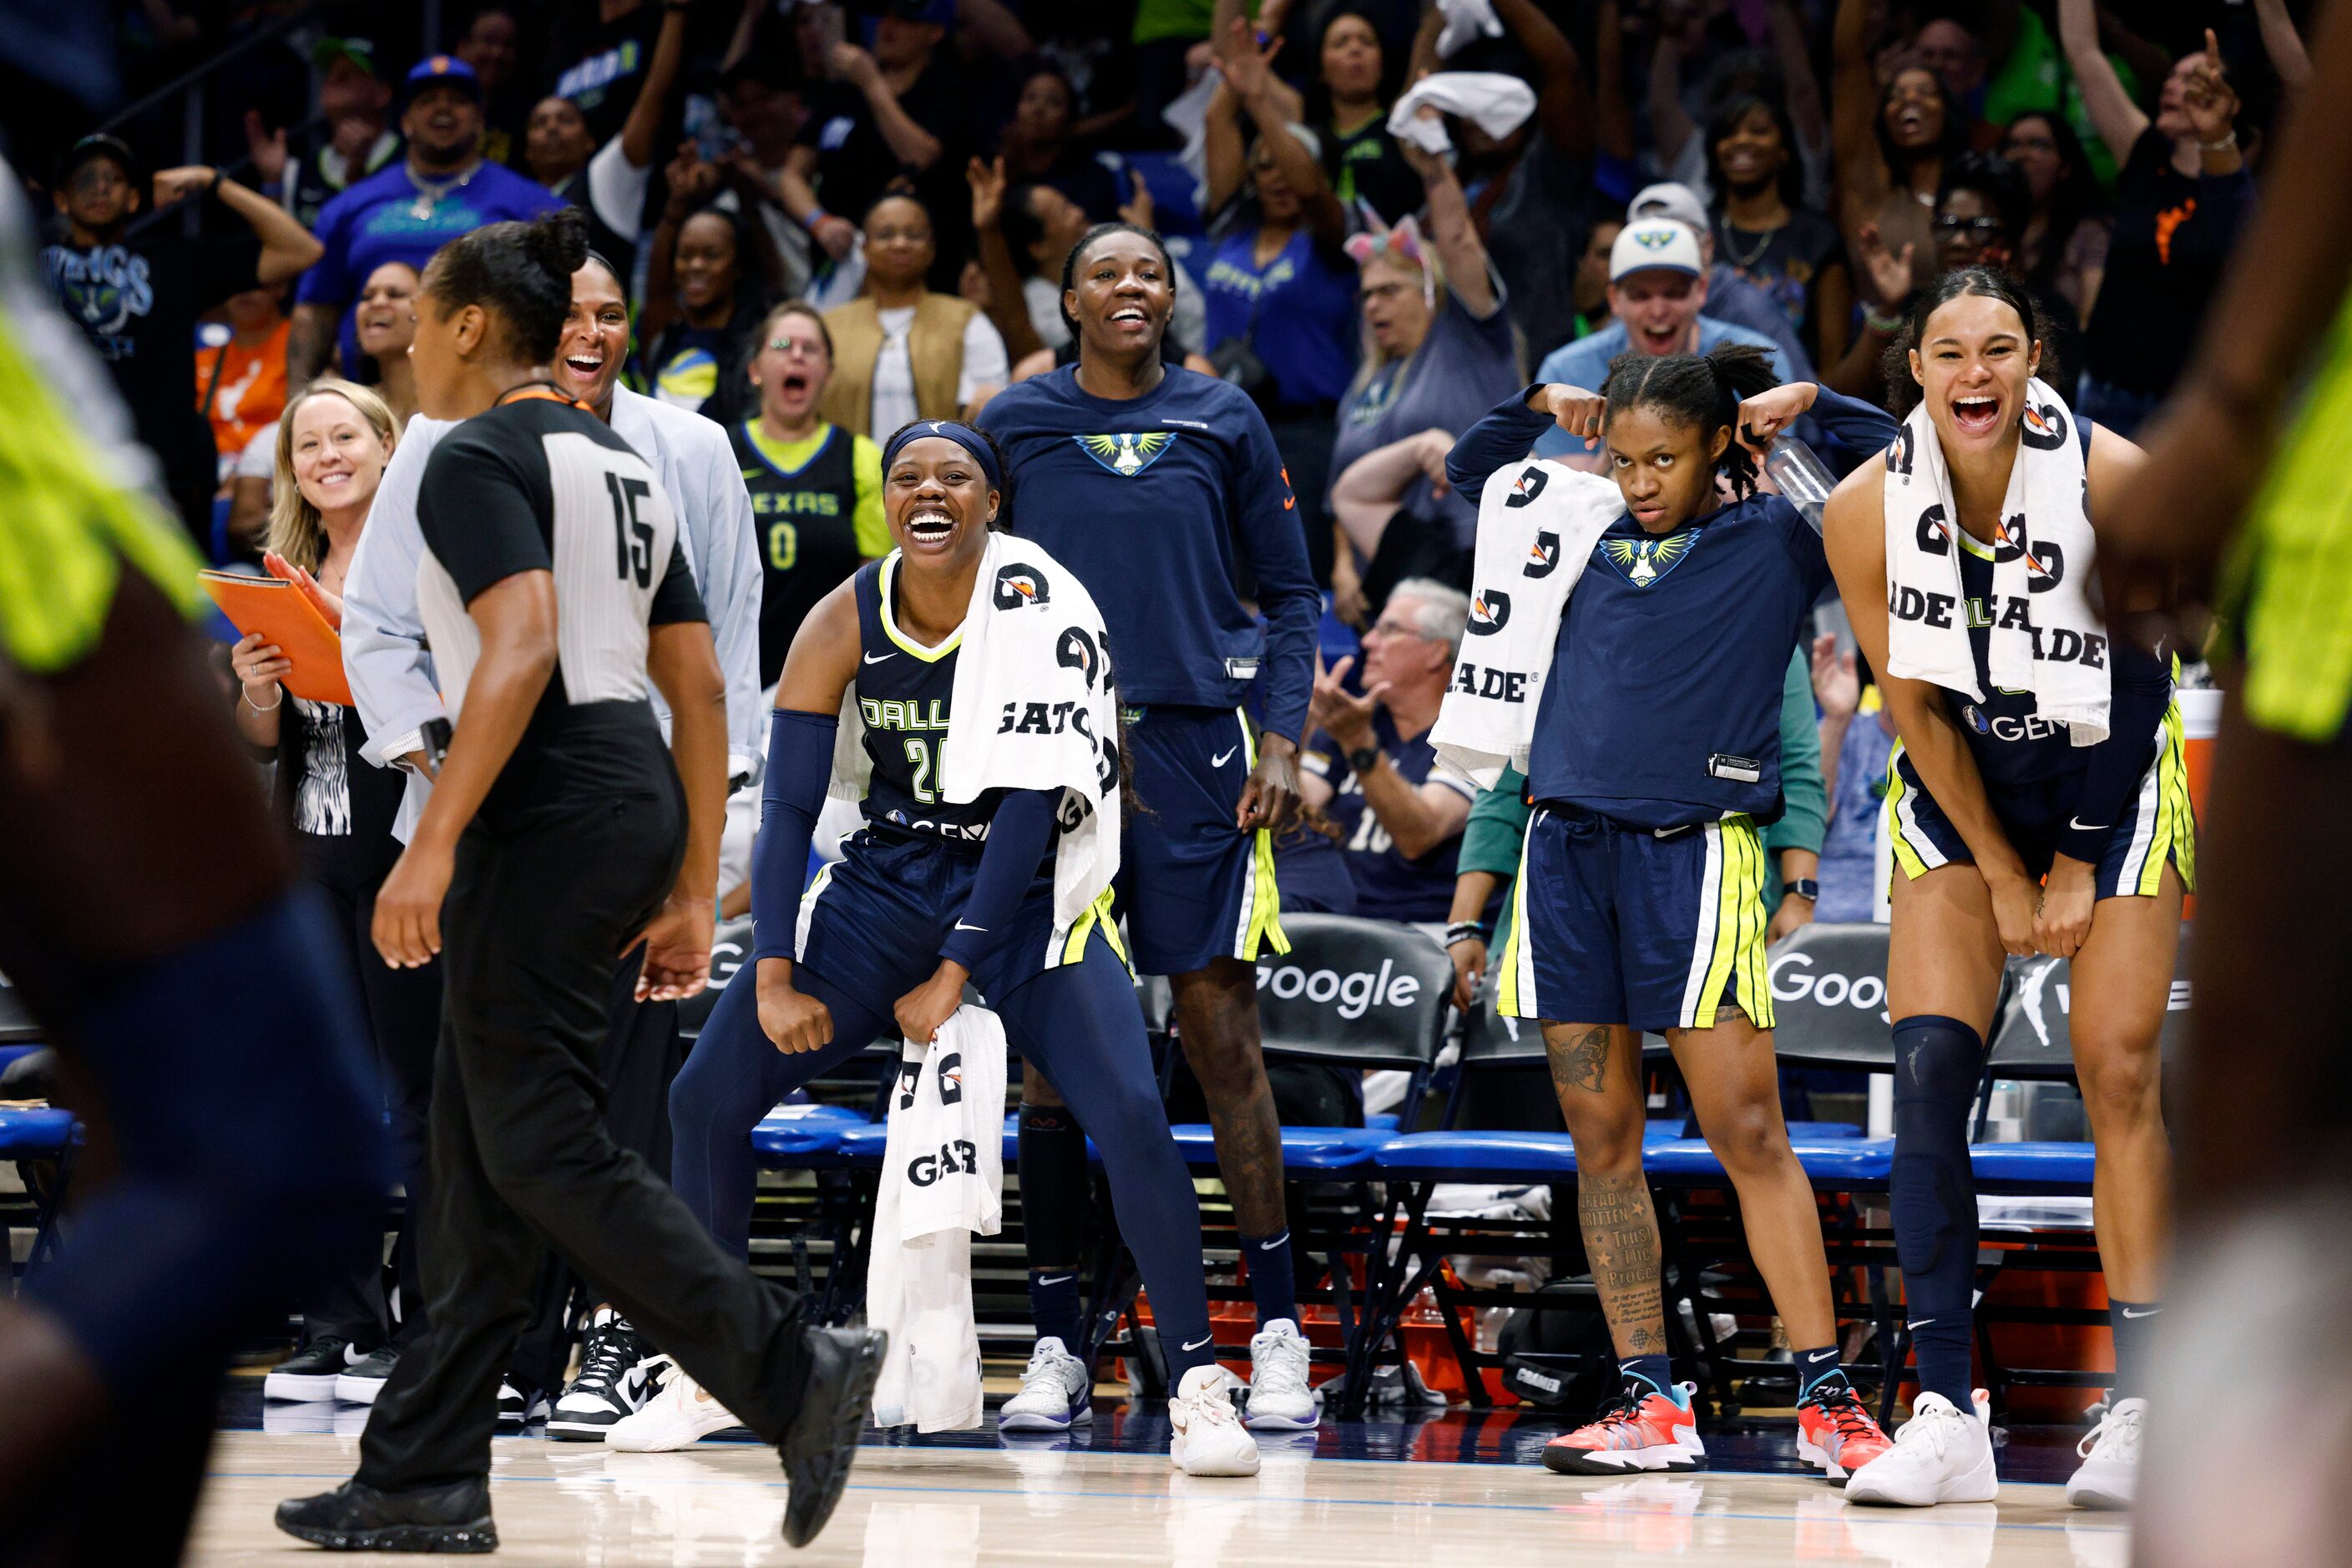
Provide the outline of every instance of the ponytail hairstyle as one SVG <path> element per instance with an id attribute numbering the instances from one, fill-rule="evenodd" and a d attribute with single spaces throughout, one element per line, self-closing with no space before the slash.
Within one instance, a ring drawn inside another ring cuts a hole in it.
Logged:
<path id="1" fill-rule="evenodd" d="M 1898 420 L 1906 418 L 1921 402 L 1921 390 L 1910 369 L 1909 357 L 1924 340 L 1926 325 L 1936 310 L 1954 300 L 1969 294 L 1993 298 L 2009 305 L 2020 318 L 2031 345 L 2047 346 L 2050 326 L 2021 279 L 2006 269 L 1974 265 L 1946 272 L 1915 295 L 1901 330 L 1884 353 L 1881 368 L 1887 388 L 1888 409 Z"/>
<path id="2" fill-rule="evenodd" d="M 1680 354 L 1654 356 L 1629 351 L 1613 358 L 1601 388 L 1609 417 L 1636 407 L 1649 407 L 1699 431 L 1704 445 L 1720 429 L 1730 429 L 1734 435 L 1717 461 L 1718 469 L 1728 478 L 1735 496 L 1743 500 L 1755 490 L 1758 477 L 1755 456 L 1737 439 L 1738 402 L 1780 385 L 1767 349 L 1750 344 L 1724 342 L 1705 355 Z"/>
<path id="3" fill-rule="evenodd" d="M 421 288 L 445 316 L 467 305 L 478 305 L 501 320 L 507 354 L 516 363 L 527 365 L 545 364 L 559 345 L 572 298 L 572 277 L 588 259 L 586 220 L 580 209 L 568 206 L 551 210 L 527 222 L 509 221 L 484 226 L 446 244 L 430 260 Z"/>
<path id="4" fill-rule="evenodd" d="M 1179 286 L 1179 272 L 1162 237 L 1156 230 L 1122 220 L 1097 223 L 1087 229 L 1065 258 L 1058 299 L 1074 290 L 1076 272 L 1080 259 L 1096 242 L 1113 233 L 1131 233 L 1143 238 L 1158 251 L 1168 278 L 1171 300 Z M 1066 304 L 1058 306 L 1061 318 L 1074 343 L 1083 341 L 1078 323 Z"/>

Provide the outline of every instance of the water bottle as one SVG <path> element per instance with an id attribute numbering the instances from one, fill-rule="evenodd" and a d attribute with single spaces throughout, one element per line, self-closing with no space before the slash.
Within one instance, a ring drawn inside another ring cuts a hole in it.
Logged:
<path id="1" fill-rule="evenodd" d="M 1767 450 L 1764 468 L 1781 495 L 1797 509 L 1818 534 L 1822 531 L 1822 512 L 1836 480 L 1806 443 L 1785 433 L 1775 437 Z"/>

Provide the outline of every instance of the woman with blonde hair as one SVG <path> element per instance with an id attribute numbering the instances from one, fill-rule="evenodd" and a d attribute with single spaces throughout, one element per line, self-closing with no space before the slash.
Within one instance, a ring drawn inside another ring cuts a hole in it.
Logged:
<path id="1" fill-rule="evenodd" d="M 389 967 L 374 956 L 369 938 L 376 891 L 402 847 L 392 832 L 404 791 L 401 774 L 361 760 L 364 727 L 352 708 L 291 696 L 281 683 L 292 668 L 278 647 L 255 633 L 236 643 L 230 658 L 239 684 L 234 716 L 238 732 L 263 758 L 276 761 L 275 799 L 296 843 L 306 879 L 327 903 L 367 1003 L 368 1021 L 391 1092 L 394 1127 L 411 1178 L 421 1171 L 431 1055 L 437 1036 L 441 984 L 438 963 L 414 970 Z M 265 562 L 337 625 L 342 584 L 397 437 L 393 412 L 374 391 L 326 376 L 292 399 L 279 425 Z M 339 1279 L 306 1316 L 304 1348 L 265 1378 L 265 1399 L 373 1403 L 400 1353 L 425 1326 L 413 1223 L 404 1223 L 396 1253 L 399 1279 L 397 1322 L 373 1268 Z"/>

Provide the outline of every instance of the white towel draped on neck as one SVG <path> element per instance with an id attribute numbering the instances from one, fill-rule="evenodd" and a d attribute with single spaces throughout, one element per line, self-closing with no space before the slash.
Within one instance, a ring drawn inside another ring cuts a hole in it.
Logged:
<path id="1" fill-rule="evenodd" d="M 1984 607 L 1989 623 L 1988 673 L 1996 688 L 2033 693 L 2039 716 L 2069 725 L 2074 746 L 2095 745 L 2108 735 L 2112 685 L 2107 632 L 2086 595 L 2095 559 L 2093 531 L 2085 510 L 2085 461 L 2074 415 L 2054 391 L 2036 378 L 2029 382 L 2021 437 L 2000 510 L 2000 537 L 1994 542 L 1991 595 Z M 1914 409 L 1887 454 L 1885 515 L 1889 617 L 1887 674 L 1930 682 L 1984 701 L 1971 649 L 1967 596 L 1961 590 L 1961 538 L 1950 478 L 1927 407 Z"/>
<path id="2" fill-rule="evenodd" d="M 1453 678 L 1431 735 L 1436 752 L 1483 788 L 1492 788 L 1506 765 L 1525 771 L 1538 702 L 1548 676 L 1568 599 L 1602 532 L 1624 511 L 1622 498 L 1614 481 L 1549 460 L 1531 458 L 1494 474 L 1482 493 L 1475 542 L 1473 605 Z"/>

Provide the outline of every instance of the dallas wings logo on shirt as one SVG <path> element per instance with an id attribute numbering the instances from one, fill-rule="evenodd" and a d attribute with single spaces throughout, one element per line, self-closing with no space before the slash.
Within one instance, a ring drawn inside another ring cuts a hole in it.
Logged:
<path id="1" fill-rule="evenodd" d="M 1698 539 L 1702 530 L 1691 529 L 1660 539 L 1608 538 L 1601 541 L 1600 551 L 1628 582 L 1638 587 L 1649 587 L 1685 558 Z"/>
<path id="2" fill-rule="evenodd" d="M 1102 466 L 1121 477 L 1131 478 L 1156 460 L 1176 439 L 1176 432 L 1159 431 L 1155 432 L 1076 436 L 1072 438 Z"/>

